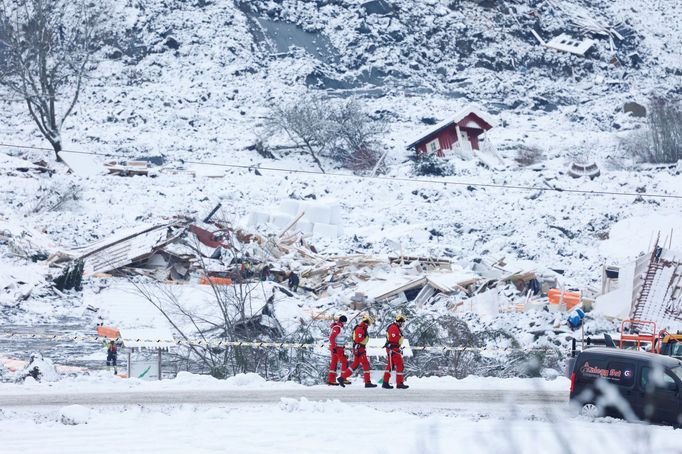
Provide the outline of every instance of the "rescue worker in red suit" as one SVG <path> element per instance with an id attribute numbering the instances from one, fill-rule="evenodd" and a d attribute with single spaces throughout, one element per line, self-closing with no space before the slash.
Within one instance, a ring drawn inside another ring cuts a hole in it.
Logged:
<path id="1" fill-rule="evenodd" d="M 410 387 L 404 384 L 404 366 L 402 352 L 402 348 L 403 338 L 401 330 L 406 318 L 400 314 L 396 316 L 395 322 L 390 325 L 387 330 L 387 340 L 385 345 L 387 353 L 387 364 L 383 379 L 382 387 L 388 389 L 394 389 L 390 384 L 391 372 L 395 368 L 396 374 L 397 389 L 406 389 Z"/>
<path id="2" fill-rule="evenodd" d="M 340 363 L 341 372 L 347 369 L 348 363 L 345 352 L 346 336 L 342 332 L 344 325 L 347 321 L 347 317 L 345 315 L 341 315 L 336 322 L 332 323 L 331 328 L 331 332 L 329 337 L 331 356 L 331 361 L 329 369 L 327 384 L 329 385 L 338 386 L 336 374 L 337 364 Z M 345 384 L 350 384 L 350 382 L 345 382 Z"/>
<path id="3" fill-rule="evenodd" d="M 373 321 L 369 315 L 365 315 L 359 324 L 354 328 L 353 337 L 354 346 L 353 348 L 354 360 L 350 367 L 345 369 L 337 381 L 342 387 L 345 387 L 346 379 L 351 376 L 354 371 L 358 366 L 362 366 L 365 388 L 374 388 L 378 385 L 371 383 L 369 365 L 366 352 L 366 346 L 369 340 L 368 331 L 368 327 Z"/>

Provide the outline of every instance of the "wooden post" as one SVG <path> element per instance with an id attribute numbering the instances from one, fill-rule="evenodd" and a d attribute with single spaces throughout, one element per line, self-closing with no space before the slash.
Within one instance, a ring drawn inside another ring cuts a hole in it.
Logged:
<path id="1" fill-rule="evenodd" d="M 158 350 L 158 379 L 161 380 L 162 374 L 162 352 L 160 348 Z"/>
<path id="2" fill-rule="evenodd" d="M 278 238 L 281 239 L 287 231 L 291 229 L 305 214 L 305 211 L 302 211 L 302 212 L 298 214 L 290 224 L 279 234 Z"/>
<path id="3" fill-rule="evenodd" d="M 377 162 L 370 176 L 375 177 L 378 170 L 381 164 L 385 158 L 388 153 L 389 149 L 387 148 L 381 156 L 379 160 Z M 415 154 L 418 154 L 418 149 L 417 151 L 415 146 Z"/>
<path id="4" fill-rule="evenodd" d="M 458 124 L 455 124 L 456 135 L 457 139 L 457 143 L 460 148 L 462 145 L 461 140 L 462 140 L 460 128 L 459 128 Z"/>

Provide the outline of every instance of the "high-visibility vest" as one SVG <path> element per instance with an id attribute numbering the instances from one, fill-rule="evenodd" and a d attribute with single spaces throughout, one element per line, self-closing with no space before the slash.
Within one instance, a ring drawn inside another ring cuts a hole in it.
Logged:
<path id="1" fill-rule="evenodd" d="M 354 328 L 353 335 L 353 343 L 365 346 L 367 345 L 369 339 L 367 329 L 368 331 L 368 325 L 365 323 L 360 323 Z"/>
<path id="2" fill-rule="evenodd" d="M 330 335 L 329 339 L 331 348 L 344 348 L 347 341 L 347 336 L 343 332 L 343 324 L 338 322 L 334 322 L 331 326 L 332 329 Z"/>

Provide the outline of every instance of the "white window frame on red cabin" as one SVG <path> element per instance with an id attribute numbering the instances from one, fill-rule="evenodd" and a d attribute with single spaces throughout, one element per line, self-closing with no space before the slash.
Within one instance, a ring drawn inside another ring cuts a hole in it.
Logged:
<path id="1" fill-rule="evenodd" d="M 432 153 L 437 153 L 440 149 L 440 145 L 439 140 L 440 139 L 436 138 L 435 139 L 431 141 L 426 144 L 426 151 Z M 435 145 L 435 148 L 432 146 Z"/>

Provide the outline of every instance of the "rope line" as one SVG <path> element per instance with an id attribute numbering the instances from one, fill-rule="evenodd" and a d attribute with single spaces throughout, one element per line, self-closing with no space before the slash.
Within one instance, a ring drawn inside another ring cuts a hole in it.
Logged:
<path id="1" fill-rule="evenodd" d="M 324 342 L 307 343 L 229 341 L 225 339 L 198 340 L 188 339 L 169 340 L 165 339 L 135 339 L 131 341 L 152 344 L 159 344 L 163 346 L 188 346 L 192 345 L 203 346 L 244 347 L 285 349 L 286 348 L 301 349 L 328 349 L 329 344 Z M 120 338 L 112 338 L 95 335 L 51 335 L 20 333 L 2 333 L 0 337 L 0 341 L 14 340 L 22 338 L 35 339 L 43 339 L 51 341 L 66 341 L 86 343 L 102 343 L 112 341 L 124 341 Z M 412 351 L 472 352 L 510 352 L 514 351 L 535 352 L 543 352 L 556 351 L 552 349 L 528 347 L 527 348 L 511 347 L 498 348 L 478 347 L 443 346 L 409 346 Z"/>

